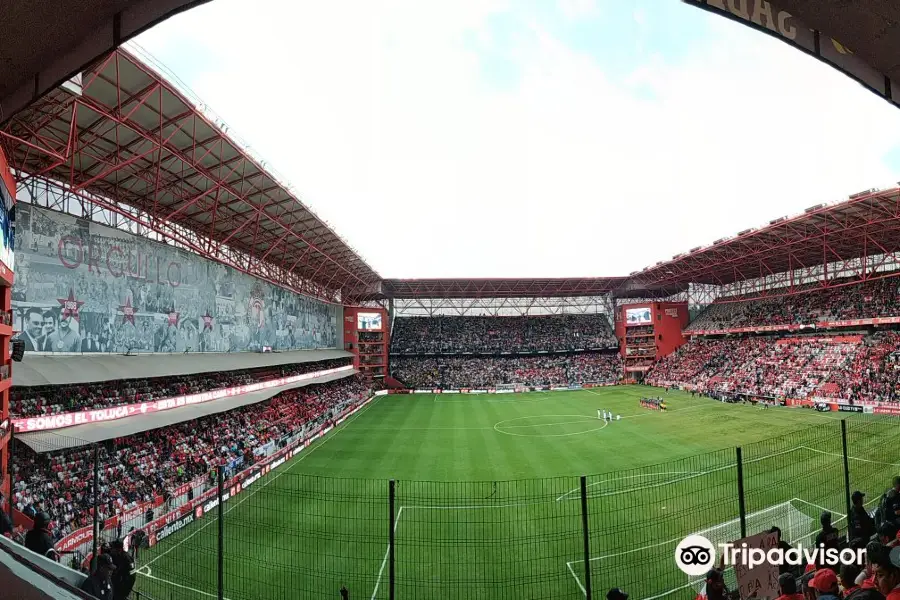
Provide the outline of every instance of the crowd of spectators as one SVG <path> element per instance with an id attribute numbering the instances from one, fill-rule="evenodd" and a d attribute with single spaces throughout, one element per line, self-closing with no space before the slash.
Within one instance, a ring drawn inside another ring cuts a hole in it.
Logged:
<path id="1" fill-rule="evenodd" d="M 277 443 L 296 432 L 306 434 L 335 416 L 347 406 L 365 399 L 370 392 L 369 385 L 357 376 L 322 384 L 315 384 L 283 392 L 267 401 L 115 440 L 100 447 L 99 500 L 100 516 L 105 519 L 129 510 L 158 496 L 166 497 L 178 486 L 209 474 L 219 464 L 235 469 L 252 464 L 255 450 L 271 442 Z M 93 501 L 92 485 L 93 469 L 92 449 L 88 447 L 38 454 L 20 443 L 14 447 L 12 503 L 29 517 L 44 510 L 54 519 L 54 537 L 60 538 L 92 522 L 89 511 Z"/>
<path id="2" fill-rule="evenodd" d="M 592 350 L 617 347 L 617 342 L 607 317 L 603 314 L 581 314 L 575 315 L 519 316 L 459 316 L 401 317 L 394 319 L 391 343 L 393 354 L 471 353 L 520 352 L 564 352 L 576 350 Z"/>
<path id="3" fill-rule="evenodd" d="M 622 375 L 622 362 L 618 353 L 595 353 L 590 352 L 567 355 L 476 357 L 395 357 L 392 361 L 392 375 L 411 388 L 481 388 L 517 384 L 532 386 L 551 385 L 567 385 L 573 383 L 616 383 Z"/>
<path id="4" fill-rule="evenodd" d="M 900 333 L 894 331 L 878 332 L 865 339 L 851 358 L 838 370 L 831 375 L 827 384 L 819 390 L 818 395 L 824 397 L 836 397 L 861 402 L 900 402 L 900 344 Z"/>
<path id="5" fill-rule="evenodd" d="M 139 403 L 261 382 L 348 365 L 348 359 L 332 359 L 328 360 L 289 364 L 280 366 L 154 378 L 120 380 L 60 386 L 20 386 L 11 388 L 10 399 L 11 416 L 20 418 L 106 408 L 122 405 Z"/>
<path id="6" fill-rule="evenodd" d="M 900 286 L 897 279 L 887 278 L 856 285 L 844 285 L 823 290 L 818 285 L 810 286 L 808 290 L 797 294 L 742 301 L 717 301 L 708 306 L 687 328 L 692 331 L 713 330 L 761 326 L 801 324 L 893 316 L 900 316 Z"/>
<path id="7" fill-rule="evenodd" d="M 647 382 L 657 385 L 678 385 L 709 395 L 733 395 L 737 394 L 781 398 L 802 398 L 819 397 L 858 401 L 900 401 L 900 371 L 897 367 L 900 334 L 892 331 L 877 333 L 871 336 L 855 335 L 756 337 L 713 339 L 694 338 L 671 355 L 657 362 L 647 376 Z"/>

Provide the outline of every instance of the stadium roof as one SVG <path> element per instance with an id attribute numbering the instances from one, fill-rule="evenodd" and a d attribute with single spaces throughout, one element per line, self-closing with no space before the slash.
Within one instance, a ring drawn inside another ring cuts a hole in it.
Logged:
<path id="1" fill-rule="evenodd" d="M 900 82 L 900 4 L 893 0 L 775 0 L 778 5 L 793 14 L 800 16 L 806 25 L 827 33 L 852 49 L 852 53 L 880 71 L 896 82 Z"/>
<path id="2" fill-rule="evenodd" d="M 190 251 L 307 295 L 339 303 L 349 290 L 365 290 L 376 286 L 380 278 L 366 262 L 243 145 L 227 135 L 227 127 L 214 121 L 204 108 L 130 52 L 120 48 L 83 72 L 80 92 L 58 87 L 8 122 L 0 136 L 13 169 L 20 171 L 19 181 L 27 183 L 29 177 L 56 180 L 89 202 L 137 221 Z M 122 204 L 140 210 L 142 214 L 123 210 Z"/>
<path id="3" fill-rule="evenodd" d="M 718 0 L 683 0 L 688 3 L 744 24 L 774 37 L 814 57 L 850 77 L 896 106 L 900 106 L 900 4 L 892 0 L 746 0 L 742 2 Z"/>
<path id="4" fill-rule="evenodd" d="M 0 124 L 53 88 L 71 77 L 84 66 L 106 54 L 127 40 L 178 12 L 202 4 L 208 0 L 58 0 L 42 0 L 38 2 L 22 0 L 8 0 L 2 3 L 3 33 L 0 40 Z"/>
<path id="5" fill-rule="evenodd" d="M 300 293 L 336 302 L 427 298 L 571 297 L 604 294 L 614 290 L 621 297 L 683 289 L 689 282 L 724 284 L 800 267 L 892 250 L 896 242 L 893 215 L 886 206 L 848 204 L 819 210 L 664 261 L 629 277 L 538 279 L 398 279 L 382 281 L 369 265 L 241 143 L 194 97 L 127 50 L 109 50 L 169 15 L 204 2 L 181 0 L 80 0 L 77 11 L 61 0 L 34 3 L 12 0 L 4 10 L 5 22 L 13 27 L 0 40 L 0 122 L 50 89 L 49 93 L 7 123 L 0 139 L 21 179 L 53 178 L 95 206 L 126 216 L 186 249 Z M 775 0 L 770 13 L 756 0 L 740 6 L 720 0 L 687 0 L 771 34 L 823 60 L 896 103 L 900 101 L 900 49 L 900 4 L 886 0 Z M 57 86 L 89 64 L 74 86 Z"/>
<path id="6" fill-rule="evenodd" d="M 325 383 L 354 375 L 355 371 L 328 374 L 301 382 L 272 388 L 160 412 L 95 423 L 84 424 L 57 430 L 17 434 L 16 439 L 23 442 L 35 451 L 39 453 L 83 446 L 92 443 L 123 437 L 220 413 L 265 401 L 285 391 L 319 383 Z"/>
<path id="7" fill-rule="evenodd" d="M 592 278 L 540 278 L 456 279 L 390 279 L 382 281 L 382 293 L 389 297 L 400 299 L 433 298 L 492 298 L 596 296 L 608 293 L 625 281 L 625 277 L 596 277 Z"/>
<path id="8" fill-rule="evenodd" d="M 13 386 L 66 385 L 125 379 L 137 379 L 174 376 L 257 368 L 350 357 L 351 353 L 341 350 L 304 350 L 300 351 L 264 353 L 239 352 L 233 353 L 145 354 L 126 355 L 101 353 L 91 354 L 42 354 L 27 352 L 22 362 L 16 363 L 13 369 Z"/>
<path id="9" fill-rule="evenodd" d="M 830 263 L 841 262 L 900 251 L 900 189 L 862 193 L 836 204 L 811 207 L 798 216 L 775 219 L 766 227 L 746 230 L 731 238 L 727 238 L 659 263 L 633 275 L 628 282 L 635 286 L 658 286 L 692 282 L 722 285 Z M 880 266 L 874 259 L 868 266 L 870 272 Z"/>

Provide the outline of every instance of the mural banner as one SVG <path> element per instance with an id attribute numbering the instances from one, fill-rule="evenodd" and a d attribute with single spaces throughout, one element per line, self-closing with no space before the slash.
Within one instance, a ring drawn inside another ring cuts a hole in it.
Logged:
<path id="1" fill-rule="evenodd" d="M 265 347 L 280 350 L 335 348 L 341 307 L 299 295 L 183 250 L 93 222 L 20 202 L 17 206 L 15 245 L 17 270 L 13 294 L 14 327 L 30 352 L 225 352 L 258 351 Z"/>

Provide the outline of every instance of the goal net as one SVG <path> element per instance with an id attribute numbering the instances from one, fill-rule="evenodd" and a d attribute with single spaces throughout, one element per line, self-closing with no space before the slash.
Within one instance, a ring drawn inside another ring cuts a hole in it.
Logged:
<path id="1" fill-rule="evenodd" d="M 816 521 L 799 510 L 790 502 L 785 502 L 747 515 L 746 520 L 747 534 L 750 536 L 767 531 L 773 526 L 778 526 L 781 530 L 782 539 L 793 545 L 798 541 L 805 541 L 816 532 Z M 720 550 L 720 544 L 730 543 L 741 539 L 740 519 L 735 519 L 695 533 L 705 537 L 713 543 L 718 554 Z M 733 568 L 729 568 L 725 574 L 726 583 L 730 589 L 735 589 L 736 583 Z M 702 582 L 695 582 L 693 586 L 698 592 L 702 588 Z M 720 559 L 717 553 L 717 565 Z"/>

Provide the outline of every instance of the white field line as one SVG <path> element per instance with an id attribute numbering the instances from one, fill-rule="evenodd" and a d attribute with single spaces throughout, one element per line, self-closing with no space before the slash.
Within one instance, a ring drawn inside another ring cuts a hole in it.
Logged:
<path id="1" fill-rule="evenodd" d="M 623 556 L 647 550 L 668 544 L 680 542 L 685 537 L 683 536 L 678 538 L 641 547 L 621 552 L 599 556 L 589 558 L 590 562 L 616 557 Z M 583 563 L 583 560 L 578 560 L 570 561 L 566 564 L 576 564 Z"/>
<path id="2" fill-rule="evenodd" d="M 800 498 L 792 498 L 792 501 L 796 501 L 818 509 L 823 511 L 834 512 L 840 512 L 838 511 L 832 511 L 832 509 L 810 502 Z"/>
<path id="3" fill-rule="evenodd" d="M 347 425 L 368 409 L 375 404 L 377 400 L 384 396 L 376 396 L 368 405 L 353 415 L 333 431 L 331 435 L 326 436 L 323 440 L 302 454 L 298 459 L 293 461 L 288 467 L 275 476 L 270 478 L 239 501 L 226 509 L 224 515 L 228 514 L 253 496 L 286 473 L 290 472 L 293 468 L 316 450 L 322 447 L 339 433 L 345 429 Z M 217 521 L 214 519 L 209 519 L 207 523 L 191 534 L 145 564 L 141 567 L 148 567 L 192 538 Z"/>
<path id="4" fill-rule="evenodd" d="M 468 510 L 517 507 L 525 506 L 544 505 L 547 501 L 536 501 L 532 502 L 507 503 L 501 504 L 486 504 L 464 505 L 449 505 L 445 506 L 435 505 L 413 505 L 401 507 L 410 510 Z"/>
<path id="5" fill-rule="evenodd" d="M 507 429 L 527 428 L 536 427 L 544 427 L 560 425 L 585 423 L 586 421 L 598 421 L 597 417 L 592 415 L 585 415 L 582 420 L 576 421 L 570 421 L 547 423 L 542 423 L 521 425 L 505 426 L 502 428 Z"/>
<path id="6" fill-rule="evenodd" d="M 594 395 L 600 396 L 604 396 L 607 394 L 601 394 L 591 389 L 584 389 L 584 388 L 580 391 L 585 391 Z"/>
<path id="7" fill-rule="evenodd" d="M 736 463 L 732 463 L 709 470 L 692 473 L 683 477 L 677 478 L 660 483 L 654 484 L 650 484 L 636 487 L 597 494 L 592 494 L 591 497 L 605 497 L 619 495 L 647 489 L 655 488 L 707 475 L 716 472 L 736 467 Z M 794 448 L 753 459 L 743 461 L 743 464 L 748 464 L 764 460 L 799 450 L 808 448 L 804 446 L 799 446 Z M 580 489 L 571 490 L 560 496 L 555 500 L 558 502 L 568 498 L 573 494 L 580 491 Z M 609 481 L 600 481 L 588 484 L 588 488 L 608 482 Z"/>
<path id="8" fill-rule="evenodd" d="M 199 590 L 161 578 L 145 573 L 138 571 L 141 576 L 167 584 L 205 596 L 213 598 L 217 598 L 217 595 Z M 226 596 L 223 600 L 229 600 Z"/>
<path id="9" fill-rule="evenodd" d="M 577 575 L 572 567 L 571 563 L 567 563 L 567 567 L 584 595 L 587 596 L 587 592 L 581 581 Z"/>
<path id="10" fill-rule="evenodd" d="M 354 430 L 359 431 L 431 431 L 435 430 L 458 431 L 488 430 L 492 430 L 493 427 L 358 427 Z"/>
<path id="11" fill-rule="evenodd" d="M 684 537 L 680 537 L 675 539 L 648 545 L 616 553 L 593 557 L 588 560 L 591 562 L 627 555 L 670 544 L 674 544 L 681 541 Z M 673 593 L 702 582 L 702 580 L 697 580 L 655 596 L 643 600 L 653 600 L 664 597 Z M 583 564 L 584 560 L 580 560 L 567 561 L 566 564 L 584 594 L 587 594 L 572 566 L 578 564 Z M 822 506 L 805 500 L 801 498 L 792 498 L 791 502 L 796 501 L 821 510 L 831 510 Z M 816 534 L 818 532 L 814 532 L 794 540 L 787 540 L 791 543 L 794 544 L 806 538 Z M 835 521 L 836 524 L 847 518 L 843 516 Z M 866 504 L 870 504 L 878 500 L 874 499 Z"/>
<path id="12" fill-rule="evenodd" d="M 889 466 L 900 466 L 900 464 L 896 463 L 891 463 L 871 460 L 867 459 L 848 456 L 848 460 L 856 461 Z M 801 447 L 813 452 L 821 454 L 839 457 L 843 457 L 843 453 L 828 452 L 813 448 L 805 446 L 801 446 Z"/>
<path id="13" fill-rule="evenodd" d="M 383 574 L 384 569 L 388 560 L 390 551 L 390 542 L 387 548 L 379 570 L 375 586 L 370 600 L 374 600 L 377 594 Z M 405 507 L 401 506 L 398 511 L 396 519 L 394 523 L 394 532 L 396 532 L 403 511 Z"/>

